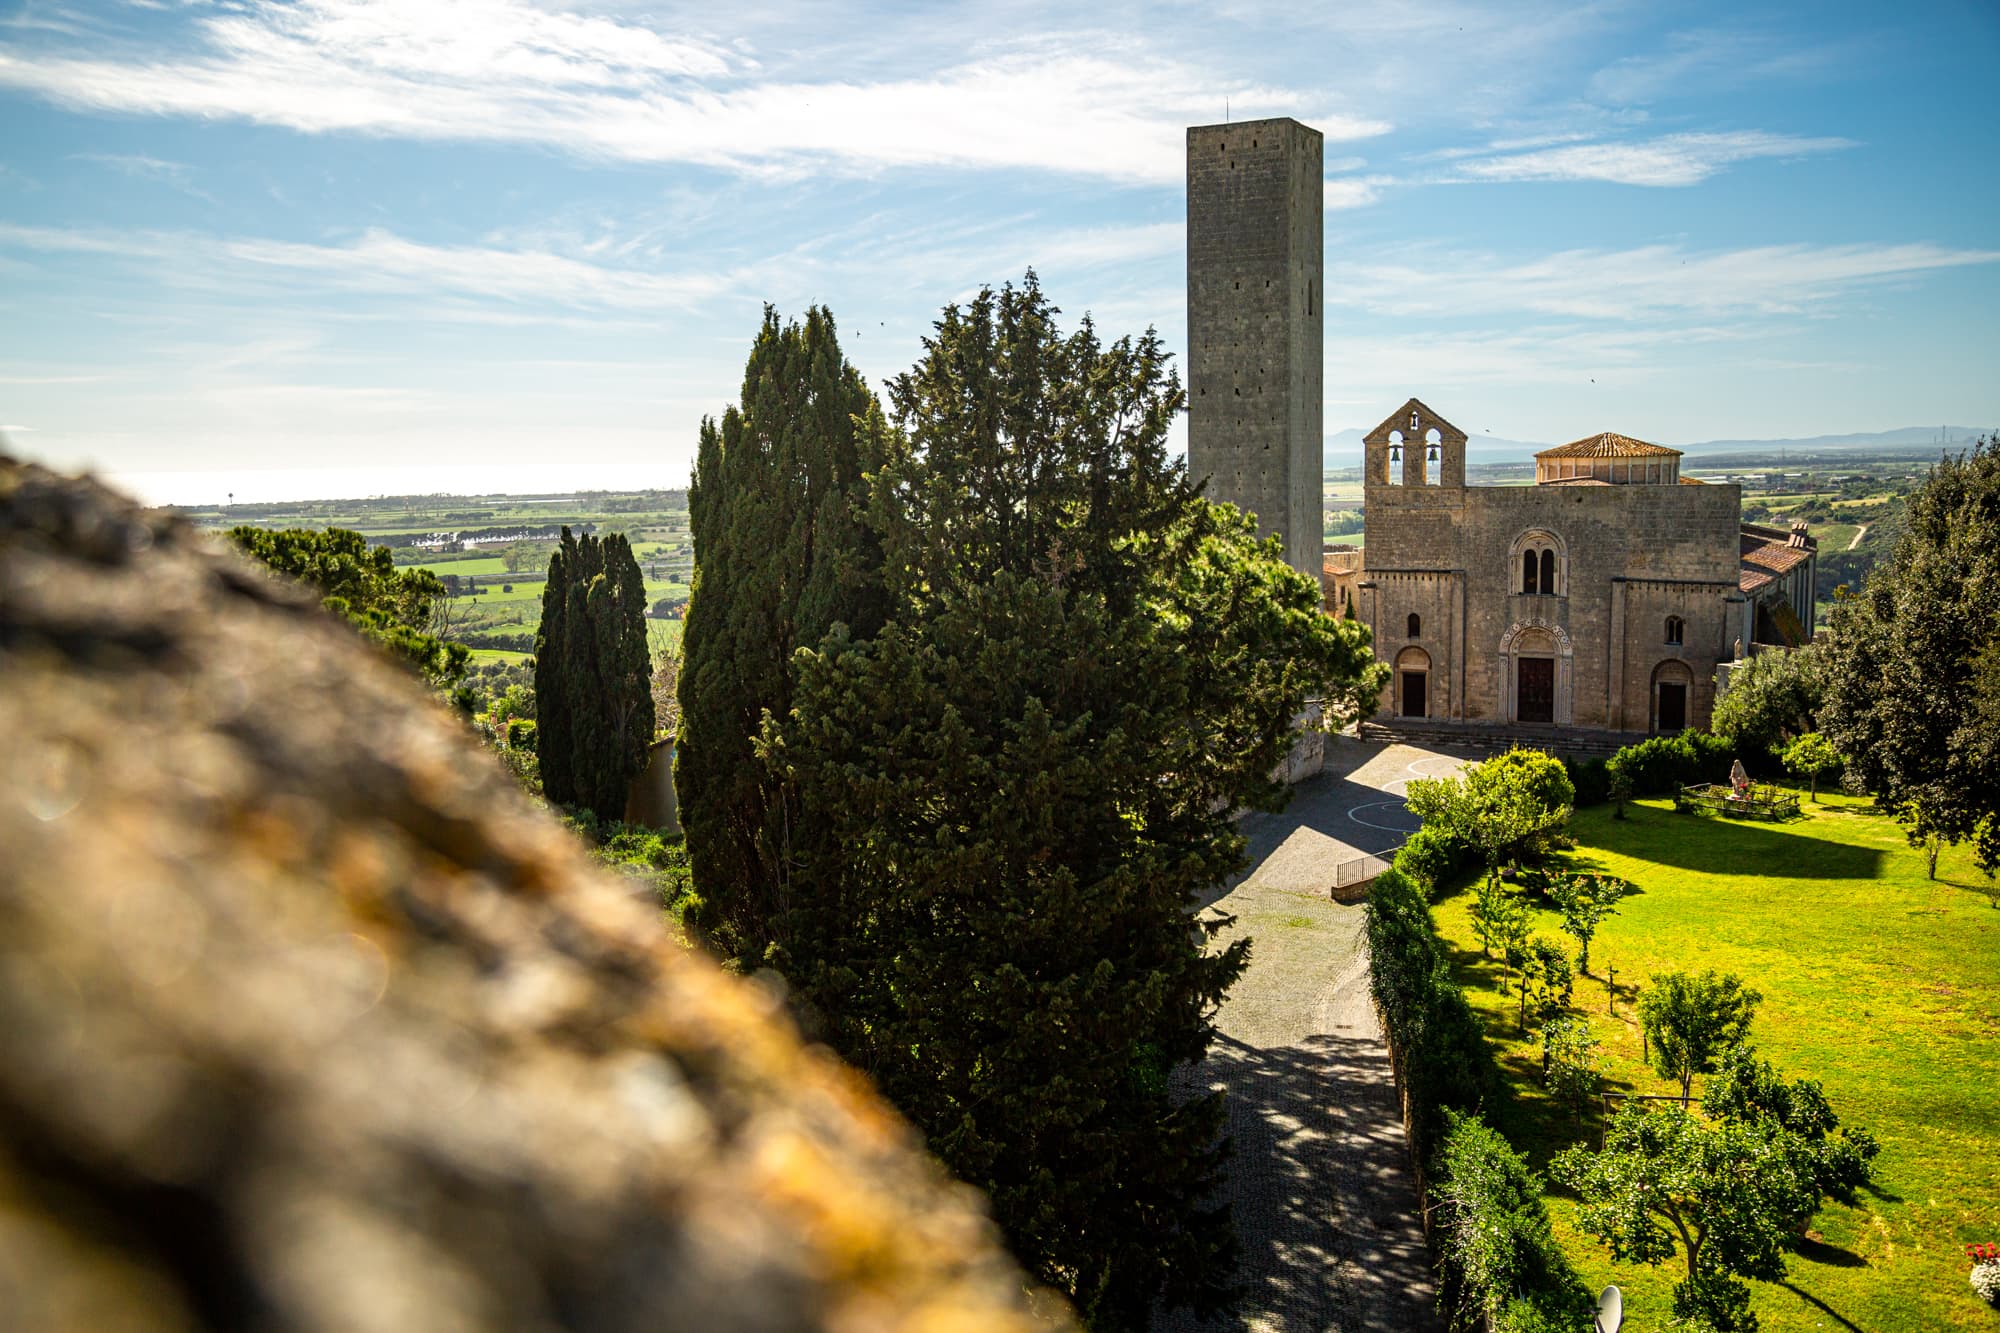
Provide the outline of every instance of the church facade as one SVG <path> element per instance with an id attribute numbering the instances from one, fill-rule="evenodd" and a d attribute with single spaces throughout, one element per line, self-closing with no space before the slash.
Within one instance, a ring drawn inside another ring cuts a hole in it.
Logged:
<path id="1" fill-rule="evenodd" d="M 1188 132 L 1189 467 L 1212 495 L 1256 514 L 1261 532 L 1279 537 L 1293 566 L 1322 578 L 1330 613 L 1352 612 L 1371 627 L 1377 656 L 1394 669 L 1377 716 L 1384 721 L 1528 736 L 1672 732 L 1709 723 L 1721 668 L 1761 643 L 1796 645 L 1810 636 L 1814 551 L 1806 532 L 1742 525 L 1740 487 L 1682 477 L 1680 451 L 1607 431 L 1537 455 L 1534 485 L 1467 485 L 1465 434 L 1414 397 L 1366 436 L 1363 549 L 1323 548 L 1323 280 L 1320 134 L 1289 119 L 1190 128 Z"/>
<path id="2" fill-rule="evenodd" d="M 1607 432 L 1537 455 L 1537 482 L 1530 486 L 1468 486 L 1465 481 L 1466 434 L 1414 398 L 1365 437 L 1364 549 L 1350 561 L 1330 560 L 1337 612 L 1350 605 L 1373 631 L 1377 655 L 1395 671 L 1380 712 L 1386 718 L 1615 732 L 1675 731 L 1708 722 L 1717 665 L 1732 659 L 1742 603 L 1738 560 L 1740 493 L 1735 485 L 1704 485 L 1680 476 L 1678 451 Z"/>

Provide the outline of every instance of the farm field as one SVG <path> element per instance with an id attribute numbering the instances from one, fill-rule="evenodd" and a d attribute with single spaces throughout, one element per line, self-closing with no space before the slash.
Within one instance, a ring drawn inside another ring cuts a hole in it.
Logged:
<path id="1" fill-rule="evenodd" d="M 650 491 L 631 493 L 584 493 L 561 496 L 428 496 L 265 504 L 182 511 L 196 524 L 215 531 L 244 523 L 276 528 L 345 528 L 363 533 L 374 544 L 389 545 L 400 567 L 424 569 L 457 580 L 447 637 L 472 641 L 479 650 L 475 662 L 499 661 L 521 655 L 511 647 L 493 648 L 488 635 L 510 645 L 534 634 L 539 624 L 543 582 L 553 541 L 543 539 L 566 525 L 577 532 L 626 534 L 641 565 L 649 607 L 687 599 L 692 571 L 692 548 L 684 491 Z M 657 617 L 647 622 L 656 649 L 679 641 L 680 621 Z M 492 542 L 476 535 L 496 533 L 503 539 Z"/>
<path id="2" fill-rule="evenodd" d="M 1820 1080 L 1841 1121 L 1877 1135 L 1876 1186 L 1856 1208 L 1822 1209 L 1782 1283 L 1751 1283 L 1764 1333 L 1845 1328 L 1881 1333 L 2000 1327 L 1966 1282 L 1965 1243 L 2000 1239 L 2000 1036 L 2000 912 L 1965 849 L 1946 849 L 1934 884 L 1896 826 L 1853 798 L 1829 796 L 1790 825 L 1755 825 L 1677 814 L 1663 800 L 1634 803 L 1621 823 L 1603 806 L 1575 816 L 1572 867 L 1615 873 L 1638 886 L 1591 944 L 1592 977 L 1578 977 L 1574 1000 L 1601 1042 L 1606 1090 L 1647 1094 L 1676 1092 L 1641 1062 L 1636 997 L 1655 972 L 1713 969 L 1740 975 L 1764 996 L 1752 1028 L 1751 1043 L 1788 1077 Z M 1511 1093 L 1491 1117 L 1539 1169 L 1566 1145 L 1597 1142 L 1597 1113 L 1578 1123 L 1542 1093 L 1539 1046 L 1519 1038 L 1512 996 L 1499 994 L 1497 964 L 1482 958 L 1470 922 L 1471 888 L 1462 886 L 1434 909 L 1458 976 L 1486 1027 Z M 1623 1289 L 1631 1327 L 1664 1327 L 1680 1258 L 1656 1269 L 1612 1262 L 1602 1245 L 1575 1229 L 1573 1200 L 1550 1196 L 1558 1236 L 1593 1287 L 1615 1282 Z M 1554 911 L 1536 910 L 1535 933 L 1568 943 Z M 1617 969 L 1616 1016 L 1607 1015 L 1606 966 Z"/>

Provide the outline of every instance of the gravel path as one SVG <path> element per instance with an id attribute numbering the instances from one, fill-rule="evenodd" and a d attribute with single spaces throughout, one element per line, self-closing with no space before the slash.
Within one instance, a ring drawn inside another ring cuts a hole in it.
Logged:
<path id="1" fill-rule="evenodd" d="M 1334 903 L 1325 892 L 1338 861 L 1390 848 L 1412 822 L 1400 809 L 1400 783 L 1417 774 L 1450 772 L 1461 760 L 1412 747 L 1338 739 L 1329 744 L 1329 772 L 1300 786 L 1286 813 L 1244 817 L 1251 844 L 1252 868 L 1213 905 L 1237 918 L 1222 942 L 1247 934 L 1254 939 L 1249 967 L 1219 1014 L 1220 1038 L 1186 1086 L 1226 1091 L 1234 1149 L 1229 1190 L 1243 1253 L 1244 1302 L 1233 1317 L 1204 1326 L 1180 1315 L 1161 1321 L 1164 1329 L 1322 1330 L 1441 1333 L 1434 1284 L 1387 1055 L 1370 999 L 1361 907 Z"/>

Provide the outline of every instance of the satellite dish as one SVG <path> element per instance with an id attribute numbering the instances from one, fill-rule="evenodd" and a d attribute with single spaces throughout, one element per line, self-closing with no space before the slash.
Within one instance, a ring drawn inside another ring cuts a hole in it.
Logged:
<path id="1" fill-rule="evenodd" d="M 1622 1295 L 1618 1287 L 1610 1285 L 1602 1292 L 1598 1300 L 1595 1322 L 1596 1333 L 1616 1333 L 1622 1322 Z"/>

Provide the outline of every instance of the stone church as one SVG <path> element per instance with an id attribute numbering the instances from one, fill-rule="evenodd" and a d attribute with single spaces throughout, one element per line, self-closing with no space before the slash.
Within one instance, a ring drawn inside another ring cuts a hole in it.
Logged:
<path id="1" fill-rule="evenodd" d="M 1739 487 L 1682 477 L 1680 451 L 1606 431 L 1536 455 L 1533 485 L 1467 485 L 1466 434 L 1414 397 L 1364 438 L 1364 539 L 1360 552 L 1323 547 L 1323 255 L 1321 135 L 1289 118 L 1195 127 L 1188 131 L 1189 468 L 1212 495 L 1254 512 L 1264 533 L 1279 535 L 1293 567 L 1325 582 L 1329 612 L 1352 611 L 1372 628 L 1377 655 L 1394 669 L 1379 715 L 1392 724 L 1438 731 L 1603 740 L 1707 725 L 1719 670 L 1757 644 L 1798 644 L 1810 636 L 1815 547 L 1801 524 L 1788 531 L 1741 524 Z"/>

